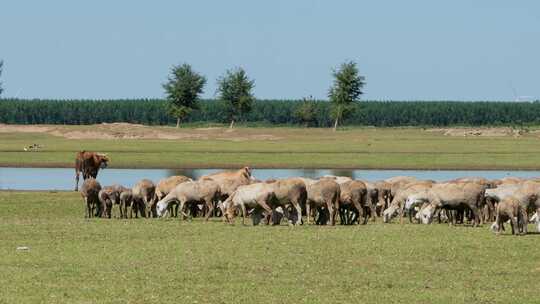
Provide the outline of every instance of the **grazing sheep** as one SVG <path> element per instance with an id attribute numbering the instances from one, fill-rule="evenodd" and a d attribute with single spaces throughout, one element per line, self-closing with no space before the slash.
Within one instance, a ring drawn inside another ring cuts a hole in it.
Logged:
<path id="1" fill-rule="evenodd" d="M 263 205 L 268 204 L 272 194 L 267 183 L 256 183 L 254 184 L 239 186 L 233 194 L 226 199 L 223 203 L 224 216 L 227 221 L 232 224 L 234 221 L 235 211 L 240 208 L 243 218 L 242 222 L 244 225 L 248 214 L 248 208 L 253 209 L 255 214 L 261 214 L 254 209 L 261 209 Z M 254 216 L 254 225 L 256 220 Z M 260 221 L 260 215 L 258 219 Z"/>
<path id="2" fill-rule="evenodd" d="M 345 225 L 353 224 L 356 221 L 363 217 L 364 219 L 362 224 L 366 224 L 368 219 L 367 214 L 365 210 L 368 198 L 367 197 L 368 193 L 366 183 L 361 181 L 352 180 L 340 185 L 340 195 L 339 208 L 341 223 Z M 353 216 L 348 212 L 352 210 Z"/>
<path id="3" fill-rule="evenodd" d="M 292 218 L 295 214 L 291 214 L 288 217 L 290 221 L 297 225 L 302 224 L 302 206 L 306 205 L 307 195 L 306 184 L 299 178 L 288 178 L 286 179 L 280 179 L 271 183 L 266 183 L 268 184 L 273 195 L 270 201 L 271 202 L 269 206 L 266 205 L 262 206 L 269 214 L 274 214 L 274 210 L 278 207 L 282 207 L 286 214 L 290 204 L 294 208 L 296 213 L 296 217 L 294 220 Z"/>
<path id="4" fill-rule="evenodd" d="M 527 233 L 526 227 L 527 223 L 527 219 L 523 218 L 523 214 L 522 209 L 520 202 L 516 197 L 510 196 L 500 201 L 496 209 L 496 218 L 495 222 L 491 225 L 491 230 L 497 234 L 501 234 L 501 229 L 504 230 L 504 222 L 509 220 L 510 222 L 512 233 L 514 235 L 523 234 Z"/>
<path id="5" fill-rule="evenodd" d="M 169 204 L 175 201 L 179 201 L 179 209 L 182 214 L 181 219 L 183 220 L 185 214 L 184 211 L 185 204 L 195 204 L 204 203 L 208 209 L 205 219 L 207 222 L 214 208 L 214 204 L 219 199 L 221 195 L 218 183 L 211 179 L 204 179 L 196 181 L 190 181 L 182 183 L 175 187 L 172 191 L 156 204 L 156 212 L 159 217 L 164 216 L 169 208 Z"/>
<path id="6" fill-rule="evenodd" d="M 95 216 L 101 216 L 103 212 L 104 206 L 101 205 L 98 195 L 101 189 L 101 186 L 97 180 L 93 178 L 87 178 L 83 183 L 80 190 L 81 195 L 83 198 L 86 205 L 86 213 L 85 218 L 91 218 Z"/>
<path id="7" fill-rule="evenodd" d="M 139 211 L 142 217 L 151 217 L 156 215 L 155 212 L 154 198 L 155 190 L 155 184 L 151 181 L 147 179 L 143 179 L 135 185 L 132 189 L 132 212 L 135 211 L 135 216 L 136 218 Z"/>
<path id="8" fill-rule="evenodd" d="M 132 190 L 128 188 L 124 188 L 122 192 L 120 194 L 120 202 L 119 206 L 120 210 L 120 217 L 123 218 L 127 218 L 128 216 L 128 207 L 130 210 L 130 219 L 132 216 L 132 207 L 133 197 Z"/>
<path id="9" fill-rule="evenodd" d="M 322 179 L 317 181 L 308 179 L 301 178 L 306 186 L 307 194 L 306 206 L 307 224 L 309 224 L 311 214 L 310 209 L 323 207 L 327 209 L 329 213 L 329 219 L 330 225 L 335 225 L 335 215 L 339 208 L 340 189 L 340 185 L 332 179 Z"/>
<path id="10" fill-rule="evenodd" d="M 188 177 L 179 175 L 181 176 L 171 176 L 167 178 L 161 179 L 156 186 L 154 203 L 162 199 L 174 189 L 178 185 L 184 182 L 188 181 L 192 181 L 192 179 Z M 169 215 L 176 217 L 178 213 L 178 204 L 170 203 Z"/>

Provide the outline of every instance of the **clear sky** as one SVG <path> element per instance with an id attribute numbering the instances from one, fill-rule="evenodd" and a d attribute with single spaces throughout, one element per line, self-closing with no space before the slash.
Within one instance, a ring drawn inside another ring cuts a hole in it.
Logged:
<path id="1" fill-rule="evenodd" d="M 317 98 L 325 98 L 331 81 L 331 69 L 347 59 L 356 61 L 367 82 L 363 99 L 422 100 L 514 100 L 513 86 L 519 95 L 540 98 L 540 0 L 486 0 L 330 1 L 301 0 L 157 1 L 75 1 L 49 1 L 0 0 L 0 58 L 6 62 L 1 80 L 5 89 L 4 95 L 28 98 L 108 98 L 163 97 L 162 85 L 172 65 L 187 62 L 209 79 L 203 97 L 215 97 L 216 79 L 228 68 L 242 66 L 256 82 L 255 94 L 259 98 L 291 99 L 311 95 Z"/>

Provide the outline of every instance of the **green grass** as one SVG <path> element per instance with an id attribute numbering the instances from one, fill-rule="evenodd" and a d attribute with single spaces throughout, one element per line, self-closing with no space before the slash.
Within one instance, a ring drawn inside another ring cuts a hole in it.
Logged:
<path id="1" fill-rule="evenodd" d="M 83 204 L 78 192 L 7 192 L 0 192 L 0 303 L 538 303 L 537 281 L 540 273 L 540 257 L 537 235 L 518 237 L 508 235 L 494 236 L 487 228 L 451 227 L 443 224 L 423 225 L 370 223 L 365 226 L 343 227 L 289 226 L 242 226 L 238 220 L 235 226 L 225 225 L 217 219 L 205 224 L 197 220 L 181 223 L 177 220 L 163 219 L 116 220 L 83 218 Z M 15 250 L 19 246 L 29 246 L 29 251 Z"/>
<path id="2" fill-rule="evenodd" d="M 72 166 L 75 152 L 83 149 L 108 153 L 112 159 L 110 166 L 120 168 L 227 168 L 247 165 L 260 168 L 366 168 L 389 169 L 540 169 L 540 140 L 536 133 L 530 133 L 518 138 L 510 137 L 457 137 L 445 136 L 440 132 L 428 132 L 418 128 L 350 128 L 336 132 L 326 129 L 280 128 L 240 128 L 228 133 L 226 128 L 207 131 L 190 128 L 173 129 L 165 128 L 170 132 L 186 135 L 186 139 L 169 140 L 157 139 L 75 140 L 42 133 L 0 133 L 0 166 Z M 20 153 L 23 147 L 33 143 L 45 144 L 45 150 L 38 152 Z M 63 126 L 64 130 L 90 131 L 96 127 L 88 126 Z M 269 140 L 265 136 L 274 138 Z"/>

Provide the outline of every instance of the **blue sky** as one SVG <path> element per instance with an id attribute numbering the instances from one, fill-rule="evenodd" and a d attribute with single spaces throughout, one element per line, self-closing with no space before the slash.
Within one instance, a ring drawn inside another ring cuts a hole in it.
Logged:
<path id="1" fill-rule="evenodd" d="M 367 82 L 363 99 L 422 100 L 514 100 L 513 86 L 519 95 L 540 98 L 540 1 L 474 0 L 432 1 L 344 1 L 275 0 L 271 1 L 208 1 L 50 1 L 0 0 L 0 57 L 5 63 L 1 80 L 5 89 L 4 95 L 31 98 L 108 98 L 163 97 L 162 85 L 172 65 L 187 62 L 209 79 L 203 97 L 214 97 L 217 78 L 227 69 L 241 65 L 256 82 L 255 95 L 260 98 L 292 99 L 310 95 L 325 99 L 331 80 L 331 69 L 347 59 L 356 61 Z"/>

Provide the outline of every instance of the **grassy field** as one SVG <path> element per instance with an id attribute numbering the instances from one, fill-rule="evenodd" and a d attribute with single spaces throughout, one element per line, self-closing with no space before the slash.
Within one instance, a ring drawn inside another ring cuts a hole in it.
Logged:
<path id="1" fill-rule="evenodd" d="M 178 130 L 166 127 L 145 127 L 137 132 L 164 132 L 175 139 L 154 139 L 111 129 L 103 134 L 113 139 L 90 139 L 101 135 L 95 131 L 103 127 L 89 126 L 55 126 L 60 130 L 56 133 L 38 132 L 32 133 L 10 132 L 0 132 L 0 166 L 26 166 L 65 167 L 72 166 L 75 152 L 83 149 L 108 153 L 112 160 L 110 166 L 118 168 L 227 168 L 248 165 L 259 168 L 364 168 L 387 169 L 540 169 L 540 139 L 537 133 L 527 133 L 520 137 L 506 136 L 446 136 L 442 131 L 434 132 L 416 128 L 354 128 L 333 132 L 327 129 L 277 128 L 238 128 L 231 132 L 223 128 L 184 128 Z M 22 154 L 22 147 L 38 142 L 46 147 L 41 151 Z M 67 137 L 77 133 L 81 138 Z M 127 139 L 131 136 L 136 139 Z"/>
<path id="2" fill-rule="evenodd" d="M 0 192 L 0 303 L 510 303 L 538 303 L 537 279 L 540 274 L 540 254 L 537 235 L 518 237 L 508 235 L 494 236 L 487 228 L 451 227 L 442 224 L 424 225 L 370 223 L 365 226 L 343 227 L 302 226 L 298 227 L 242 226 L 239 221 L 235 226 L 225 225 L 217 219 L 205 224 L 198 220 L 182 223 L 175 219 L 146 219 L 130 220 L 84 219 L 82 199 L 76 192 L 5 192 Z M 27 246 L 30 250 L 16 250 L 20 246 Z"/>

